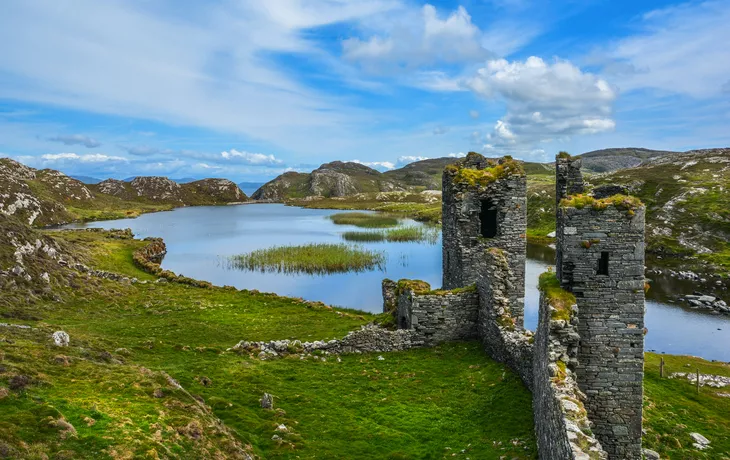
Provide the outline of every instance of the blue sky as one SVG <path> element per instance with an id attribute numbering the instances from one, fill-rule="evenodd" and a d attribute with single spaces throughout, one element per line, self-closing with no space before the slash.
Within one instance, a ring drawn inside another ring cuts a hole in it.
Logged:
<path id="1" fill-rule="evenodd" d="M 386 170 L 420 158 L 460 155 L 473 149 L 491 156 L 509 154 L 527 161 L 549 161 L 559 149 L 577 153 L 603 148 L 628 146 L 678 150 L 730 146 L 730 2 L 480 0 L 419 2 L 402 0 L 223 0 L 207 2 L 172 0 L 60 0 L 4 2 L 0 19 L 0 153 L 35 167 L 49 167 L 73 174 L 122 178 L 134 175 L 164 175 L 172 177 L 227 177 L 235 180 L 264 181 L 288 170 L 308 171 L 328 160 L 355 160 Z"/>

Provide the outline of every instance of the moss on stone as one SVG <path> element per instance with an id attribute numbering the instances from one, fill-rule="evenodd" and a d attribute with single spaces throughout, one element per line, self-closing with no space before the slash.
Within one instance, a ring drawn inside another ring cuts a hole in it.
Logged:
<path id="1" fill-rule="evenodd" d="M 572 306 L 576 304 L 576 300 L 574 295 L 560 287 L 560 283 L 555 273 L 551 271 L 540 274 L 539 281 L 539 288 L 549 303 L 554 309 L 551 315 L 551 319 L 556 320 L 561 320 L 570 321 L 572 313 Z"/>
<path id="2" fill-rule="evenodd" d="M 564 151 L 560 151 L 556 156 L 556 160 L 562 159 L 571 160 L 572 158 L 572 156 L 568 153 Z"/>
<path id="3" fill-rule="evenodd" d="M 431 288 L 430 284 L 424 281 L 420 280 L 401 279 L 397 283 L 396 291 L 396 295 L 400 295 L 407 290 L 413 291 L 414 293 L 421 294 L 430 292 Z"/>
<path id="4" fill-rule="evenodd" d="M 569 196 L 561 200 L 560 205 L 561 208 L 571 208 L 582 209 L 588 207 L 598 211 L 604 210 L 610 206 L 614 206 L 618 209 L 627 210 L 629 216 L 634 216 L 636 208 L 637 209 L 644 205 L 640 199 L 629 195 L 618 194 L 602 199 L 597 199 L 591 196 L 583 194 L 578 194 Z"/>
<path id="5" fill-rule="evenodd" d="M 471 168 L 467 166 L 469 157 L 467 155 L 467 161 L 461 164 L 447 166 L 445 170 L 453 175 L 453 182 L 457 184 L 469 186 L 486 186 L 502 178 L 513 175 L 520 176 L 524 176 L 525 172 L 522 163 L 509 157 L 505 157 L 498 161 L 489 160 L 489 167 L 482 169 Z"/>

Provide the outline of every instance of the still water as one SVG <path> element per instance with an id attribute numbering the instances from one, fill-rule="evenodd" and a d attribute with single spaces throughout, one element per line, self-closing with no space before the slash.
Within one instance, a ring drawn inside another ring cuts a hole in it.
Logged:
<path id="1" fill-rule="evenodd" d="M 327 216 L 341 211 L 305 209 L 275 204 L 252 205 L 180 208 L 169 212 L 146 214 L 138 218 L 70 225 L 65 228 L 97 227 L 106 228 L 131 228 L 138 238 L 150 236 L 163 237 L 168 250 L 161 267 L 186 276 L 209 281 L 217 285 L 227 285 L 319 301 L 329 304 L 374 312 L 382 312 L 381 281 L 385 277 L 397 280 L 402 278 L 419 279 L 429 282 L 433 287 L 441 287 L 441 239 L 434 244 L 377 242 L 364 244 L 369 249 L 385 252 L 387 260 L 383 269 L 357 273 L 318 275 L 271 273 L 233 269 L 227 262 L 229 256 L 278 245 L 293 245 L 309 243 L 342 243 L 341 233 L 356 227 L 334 225 Z M 646 349 L 674 354 L 689 354 L 717 360 L 730 361 L 730 317 L 709 315 L 672 304 L 669 299 L 680 294 L 691 294 L 694 286 L 671 279 L 657 279 L 647 299 L 646 326 L 649 330 L 646 340 Z M 529 245 L 526 272 L 526 298 L 525 327 L 535 330 L 538 314 L 537 277 L 554 263 L 554 251 L 548 247 Z M 404 225 L 422 225 L 406 219 Z"/>

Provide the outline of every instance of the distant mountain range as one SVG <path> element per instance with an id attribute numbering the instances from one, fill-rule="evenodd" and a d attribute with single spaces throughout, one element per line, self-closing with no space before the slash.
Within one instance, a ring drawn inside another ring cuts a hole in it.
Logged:
<path id="1" fill-rule="evenodd" d="M 260 187 L 250 196 L 256 200 L 266 200 L 279 201 L 310 196 L 341 197 L 362 193 L 373 192 L 425 190 L 441 190 L 441 174 L 445 166 L 456 162 L 459 158 L 444 157 L 413 162 L 401 168 L 385 172 L 381 172 L 358 163 L 337 161 L 324 164 L 310 173 L 287 172 Z M 658 151 L 640 148 L 614 148 L 589 152 L 582 155 L 584 171 L 597 173 L 614 171 L 620 169 L 637 166 L 650 159 L 678 152 Z M 552 163 L 525 162 L 526 173 L 550 175 L 554 173 Z"/>

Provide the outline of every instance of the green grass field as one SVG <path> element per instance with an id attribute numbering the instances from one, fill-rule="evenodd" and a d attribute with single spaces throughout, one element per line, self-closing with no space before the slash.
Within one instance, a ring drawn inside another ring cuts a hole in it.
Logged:
<path id="1" fill-rule="evenodd" d="M 200 288 L 177 283 L 124 284 L 77 275 L 68 288 L 58 290 L 60 299 L 24 304 L 22 318 L 16 310 L 0 307 L 3 322 L 30 325 L 32 330 L 0 327 L 0 453 L 17 458 L 243 458 L 249 452 L 262 458 L 433 459 L 449 458 L 494 459 L 536 459 L 530 394 L 513 372 L 488 358 L 477 343 L 451 343 L 432 348 L 393 353 L 305 357 L 295 355 L 264 361 L 228 350 L 239 341 L 286 339 L 319 340 L 338 338 L 376 318 L 368 313 L 327 307 L 319 303 L 230 288 Z M 718 390 L 703 388 L 699 396 L 688 382 L 658 378 L 658 355 L 647 354 L 645 389 L 645 445 L 671 458 L 728 458 L 730 450 L 730 399 L 717 396 Z M 97 232 L 51 232 L 54 237 L 85 248 L 91 264 L 142 278 L 129 256 L 139 243 L 133 240 L 110 239 Z M 729 366 L 686 357 L 665 356 L 668 373 L 699 368 L 706 373 L 730 375 Z M 688 435 L 695 430 L 711 440 L 712 449 L 701 454 L 691 447 Z M 65 349 L 53 346 L 49 335 L 58 329 L 70 333 L 71 345 Z M 258 400 L 265 391 L 275 396 L 275 411 L 261 410 Z M 282 423 L 288 431 L 276 431 Z"/>

